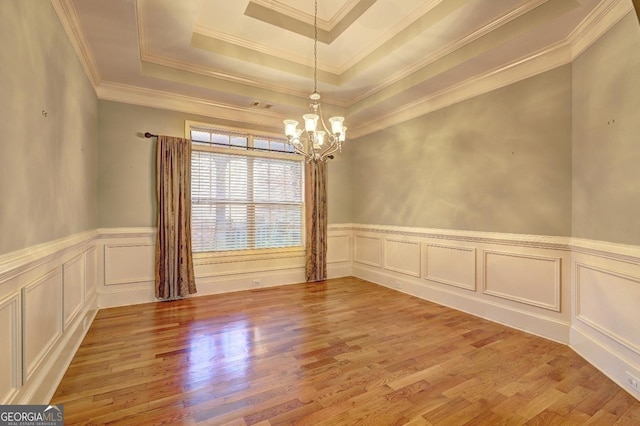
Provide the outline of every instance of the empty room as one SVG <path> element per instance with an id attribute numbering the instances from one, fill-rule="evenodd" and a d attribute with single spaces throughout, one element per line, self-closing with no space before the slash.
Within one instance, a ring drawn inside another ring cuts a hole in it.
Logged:
<path id="1" fill-rule="evenodd" d="M 27 406 L 57 411 L 67 424 L 355 425 L 640 424 L 640 0 L 0 0 L 0 129 L 0 398 L 1 413 Z"/>

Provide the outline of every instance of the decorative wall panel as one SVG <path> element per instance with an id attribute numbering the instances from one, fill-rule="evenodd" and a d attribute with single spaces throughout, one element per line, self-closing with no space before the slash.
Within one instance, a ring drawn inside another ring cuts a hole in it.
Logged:
<path id="1" fill-rule="evenodd" d="M 420 242 L 400 239 L 384 238 L 384 268 L 388 270 L 416 277 L 420 277 L 421 271 L 420 262 L 421 264 L 420 246 Z"/>
<path id="2" fill-rule="evenodd" d="M 580 321 L 601 332 L 636 352 L 640 354 L 640 312 L 639 308 L 640 298 L 640 278 L 627 275 L 576 262 L 576 316 Z"/>
<path id="3" fill-rule="evenodd" d="M 354 236 L 354 261 L 360 263 L 377 267 L 382 267 L 382 241 L 380 237 L 374 237 L 359 235 Z"/>
<path id="4" fill-rule="evenodd" d="M 438 245 L 425 244 L 426 260 L 426 271 L 425 278 L 429 280 L 474 291 L 476 288 L 476 250 L 472 248 Z"/>
<path id="5" fill-rule="evenodd" d="M 555 311 L 560 311 L 560 269 L 561 259 L 557 258 L 523 254 L 492 251 L 484 251 L 484 293 L 495 296 Z"/>
<path id="6" fill-rule="evenodd" d="M 105 266 L 105 286 L 113 285 L 134 283 L 154 281 L 154 262 L 155 250 L 153 245 L 147 244 L 108 244 L 104 246 Z"/>
<path id="7" fill-rule="evenodd" d="M 350 234 L 339 234 L 331 235 L 330 232 L 328 236 L 327 251 L 327 263 L 349 262 L 351 261 L 350 250 Z"/>
<path id="8" fill-rule="evenodd" d="M 23 380 L 27 381 L 55 343 L 60 337 L 63 331 L 62 322 L 63 315 L 62 310 L 63 280 L 62 266 L 54 270 L 32 283 L 24 287 L 22 291 L 23 337 Z"/>
<path id="9" fill-rule="evenodd" d="M 88 300 L 92 295 L 97 292 L 96 285 L 98 278 L 97 254 L 97 250 L 95 246 L 93 246 L 85 252 L 84 258 L 85 262 L 85 298 Z"/>
<path id="10" fill-rule="evenodd" d="M 85 283 L 84 268 L 84 255 L 80 255 L 67 262 L 63 266 L 63 301 L 64 325 L 66 329 L 71 322 L 80 311 L 84 302 Z"/>

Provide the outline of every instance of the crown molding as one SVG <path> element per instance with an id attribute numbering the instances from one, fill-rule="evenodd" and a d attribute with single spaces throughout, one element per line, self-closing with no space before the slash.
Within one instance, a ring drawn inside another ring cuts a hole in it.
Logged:
<path id="1" fill-rule="evenodd" d="M 195 26 L 193 32 L 202 36 L 220 41 L 230 45 L 237 46 L 248 50 L 257 55 L 264 55 L 274 57 L 309 67 L 313 68 L 313 58 L 308 55 L 304 57 L 297 55 L 262 44 L 243 39 L 211 28 L 198 23 Z M 336 74 L 339 72 L 336 67 L 324 66 L 323 69 L 329 72 Z M 317 67 L 321 69 L 321 63 Z"/>
<path id="2" fill-rule="evenodd" d="M 150 89 L 110 82 L 103 82 L 96 90 L 99 99 L 149 107 L 157 108 L 223 119 L 235 122 L 252 124 L 274 128 L 274 125 L 278 125 L 278 130 L 283 117 L 272 112 L 253 108 L 241 108 L 236 106 L 214 102 L 210 100 L 191 97 Z"/>
<path id="3" fill-rule="evenodd" d="M 604 0 L 593 10 L 587 18 L 580 23 L 568 37 L 567 40 L 571 46 L 573 59 L 575 59 L 625 16 L 633 10 L 633 6 L 626 0 Z"/>
<path id="4" fill-rule="evenodd" d="M 421 98 L 387 115 L 382 116 L 356 127 L 350 127 L 350 134 L 352 138 L 360 137 L 418 117 L 434 111 L 525 79 L 572 62 L 583 52 L 633 9 L 626 0 L 605 0 L 575 28 L 566 40 L 499 68 L 476 76 L 439 92 Z M 349 104 L 353 104 L 353 100 L 349 100 Z"/>
<path id="5" fill-rule="evenodd" d="M 418 99 L 383 116 L 367 117 L 367 121 L 359 125 L 351 125 L 349 129 L 350 137 L 355 139 L 488 92 L 570 63 L 628 13 L 633 9 L 625 0 L 605 0 L 568 36 L 566 40 L 501 67 L 481 74 L 436 93 Z M 101 99 L 166 109 L 275 128 L 273 123 L 278 123 L 283 117 L 273 112 L 233 106 L 202 99 L 103 81 L 96 89 L 97 96 Z M 190 67 L 188 71 L 235 81 L 255 87 L 259 87 L 297 96 L 307 96 L 285 88 L 253 82 L 226 75 L 215 75 L 209 70 Z M 157 57 L 147 55 L 144 60 L 156 61 L 166 66 L 182 68 L 185 64 L 175 64 Z M 491 28 L 483 28 L 459 43 L 467 43 L 487 32 Z M 503 18 L 503 23 L 525 12 L 522 8 Z M 324 102 L 341 106 L 349 106 L 353 100 L 345 104 L 324 100 Z M 536 0 L 536 6 L 547 0 Z M 451 45 L 446 49 L 455 49 L 460 47 Z M 435 56 L 428 60 L 438 60 Z M 443 50 L 438 54 L 447 54 Z"/>
<path id="6" fill-rule="evenodd" d="M 134 0 L 134 18 L 136 23 L 137 37 L 138 44 L 137 42 L 138 53 L 141 60 L 143 60 L 145 53 L 145 48 L 148 44 L 146 34 L 147 34 L 145 22 L 141 12 L 142 8 L 140 2 L 143 0 Z"/>
<path id="7" fill-rule="evenodd" d="M 196 65 L 151 54 L 145 52 L 141 54 L 141 62 L 146 62 L 178 70 L 202 75 L 216 79 L 261 89 L 268 90 L 295 96 L 308 97 L 308 92 L 294 91 L 287 87 L 262 82 L 244 77 L 240 77 L 236 75 L 213 70 L 204 66 Z"/>
<path id="8" fill-rule="evenodd" d="M 499 68 L 480 74 L 443 90 L 418 99 L 383 116 L 378 116 L 360 126 L 348 128 L 352 139 L 370 134 L 418 117 L 454 104 L 515 83 L 572 62 L 570 47 L 562 42 L 528 57 L 517 60 Z"/>
<path id="9" fill-rule="evenodd" d="M 85 72 L 95 91 L 101 81 L 100 74 L 88 44 L 81 29 L 76 12 L 71 0 L 51 0 L 51 3 L 70 42 Z"/>
<path id="10" fill-rule="evenodd" d="M 408 68 L 402 70 L 389 78 L 385 79 L 365 92 L 347 101 L 339 101 L 327 98 L 325 102 L 343 107 L 347 107 L 376 93 L 463 47 L 545 3 L 550 0 L 533 0 L 518 7 L 467 36 L 442 48 Z M 261 58 L 258 62 L 264 65 L 270 57 L 273 63 L 288 62 L 293 66 L 286 66 L 287 72 L 293 72 L 303 77 L 309 74 L 307 69 L 311 66 L 305 58 L 232 36 L 196 23 L 194 33 L 231 47 L 236 46 L 247 51 L 244 56 Z M 398 36 L 410 25 L 421 18 L 436 6 L 443 0 L 432 0 L 425 3 L 399 23 L 344 64 L 338 67 L 320 65 L 320 80 L 336 85 L 347 78 L 346 73 L 352 73 L 356 66 L 378 48 Z M 142 60 L 218 78 L 230 81 L 239 81 L 237 77 L 224 73 L 212 71 L 208 68 L 179 61 L 169 60 L 146 52 L 144 34 L 144 18 L 138 13 L 139 40 Z M 307 96 L 302 93 L 292 91 L 286 88 L 267 85 L 258 81 L 250 81 L 245 78 L 243 84 L 298 96 Z M 197 46 L 206 50 L 207 46 Z M 281 65 L 274 68 L 283 69 Z"/>
<path id="11" fill-rule="evenodd" d="M 549 0 L 534 0 L 519 7 L 491 22 L 487 25 L 460 39 L 443 47 L 410 67 L 406 68 L 391 76 L 369 90 L 349 100 L 348 105 L 354 104 L 396 83 L 429 65 L 478 39 L 505 24 L 525 14 Z M 439 0 L 434 3 L 429 3 L 429 10 L 441 1 Z M 408 25 L 407 21 L 402 23 L 404 26 Z M 376 44 L 376 48 L 382 44 Z M 353 66 L 355 64 L 350 64 L 349 67 Z"/>
<path id="12" fill-rule="evenodd" d="M 250 0 L 250 3 L 258 5 L 265 9 L 271 10 L 279 15 L 286 16 L 313 26 L 314 20 L 314 16 L 280 2 L 272 0 Z M 349 12 L 357 6 L 360 0 L 347 0 L 336 13 L 327 20 L 318 17 L 318 28 L 328 32 L 331 32 L 338 24 L 342 20 L 346 17 Z"/>
<path id="13" fill-rule="evenodd" d="M 318 41 L 330 45 L 378 0 L 347 0 L 337 12 L 328 20 L 317 18 L 317 32 L 314 26 L 315 16 L 304 12 L 296 8 L 271 0 L 250 0 L 247 5 L 244 14 L 259 21 L 311 38 L 317 34 Z"/>
<path id="14" fill-rule="evenodd" d="M 402 20 L 395 25 L 368 45 L 361 48 L 353 57 L 338 68 L 337 73 L 342 74 L 360 62 L 368 56 L 374 51 L 390 40 L 399 35 L 403 30 L 426 14 L 443 1 L 444 0 L 431 0 L 424 3 L 421 6 L 410 13 Z"/>
<path id="15" fill-rule="evenodd" d="M 141 57 L 141 68 L 144 68 L 144 63 L 156 65 L 183 72 L 198 74 L 212 79 L 239 85 L 244 86 L 250 89 L 259 89 L 276 93 L 279 95 L 284 95 L 296 97 L 302 99 L 307 102 L 310 92 L 294 90 L 290 87 L 267 83 L 262 81 L 243 77 L 239 77 L 235 75 L 212 70 L 203 66 L 195 65 L 142 52 Z M 323 104 L 344 108 L 348 107 L 348 103 L 331 97 L 323 95 L 322 100 Z M 142 70 L 143 75 L 145 70 Z M 162 77 L 154 76 L 158 78 Z"/>
<path id="16" fill-rule="evenodd" d="M 251 62 L 258 65 L 308 78 L 313 74 L 314 66 L 313 57 L 304 57 L 279 50 L 213 30 L 205 27 L 197 27 L 192 35 L 190 46 L 224 56 L 237 59 L 241 61 Z M 339 69 L 328 65 L 318 64 L 318 79 L 334 86 L 340 85 Z"/>
<path id="17" fill-rule="evenodd" d="M 277 107 L 272 110 L 295 115 L 304 114 L 308 110 L 309 96 L 295 95 L 289 95 L 285 89 L 281 91 L 265 89 L 246 84 L 213 78 L 209 76 L 193 73 L 180 69 L 173 68 L 148 62 L 142 62 L 141 67 L 143 75 L 150 78 L 178 84 L 196 90 L 193 94 L 183 95 L 187 98 L 194 97 L 198 103 L 203 99 L 207 99 L 212 102 L 221 102 L 234 105 L 238 108 L 250 108 L 254 109 L 262 103 Z M 323 107 L 327 112 L 327 108 L 344 115 L 345 108 L 341 108 L 337 103 L 332 101 L 328 98 L 324 98 Z M 224 102 L 225 93 L 230 94 L 232 100 Z M 166 91 L 160 87 L 159 91 Z M 169 90 L 169 96 L 173 90 Z"/>
<path id="18" fill-rule="evenodd" d="M 351 58 L 343 64 L 336 66 L 324 64 L 318 64 L 318 70 L 331 74 L 323 80 L 334 85 L 340 85 L 343 81 L 342 75 L 390 40 L 397 36 L 406 28 L 444 0 L 430 0 L 419 7 L 375 40 L 363 47 Z M 257 57 L 256 62 L 264 65 L 267 61 L 259 56 L 270 57 L 286 61 L 312 69 L 313 63 L 310 57 L 304 57 L 275 49 L 265 45 L 235 37 L 198 23 L 194 27 L 194 33 L 231 46 L 236 46 L 250 51 L 252 55 L 244 55 Z M 287 5 L 278 5 L 278 7 L 289 8 Z M 535 2 L 544 2 L 549 0 L 535 0 Z M 287 12 L 289 17 L 294 12 Z M 255 0 L 252 3 L 263 3 Z M 214 53 L 223 54 L 215 50 Z M 197 46 L 203 49 L 207 47 Z M 303 76 L 309 76 L 306 72 Z M 267 3 L 274 3 L 271 0 Z"/>

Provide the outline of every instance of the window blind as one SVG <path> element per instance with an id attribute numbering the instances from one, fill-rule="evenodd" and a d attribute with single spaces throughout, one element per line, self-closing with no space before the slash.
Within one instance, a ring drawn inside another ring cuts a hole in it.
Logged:
<path id="1" fill-rule="evenodd" d="M 233 154 L 194 149 L 192 153 L 192 243 L 194 252 L 203 252 L 302 246 L 303 210 L 303 162 L 298 159 L 285 159 Z"/>

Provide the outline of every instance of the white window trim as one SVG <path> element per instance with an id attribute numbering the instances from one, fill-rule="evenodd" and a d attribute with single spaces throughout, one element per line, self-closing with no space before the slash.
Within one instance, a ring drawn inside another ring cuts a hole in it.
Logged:
<path id="1" fill-rule="evenodd" d="M 302 213 L 301 246 L 270 248 L 201 252 L 193 252 L 194 263 L 199 265 L 251 261 L 256 260 L 286 258 L 304 256 L 306 244 L 306 231 L 304 187 L 304 174 L 303 172 L 302 205 Z M 291 153 L 282 153 L 263 151 L 258 152 L 240 147 L 209 146 L 203 145 L 197 145 L 197 150 L 245 156 L 264 157 L 299 161 L 304 162 L 304 157 Z M 226 131 L 248 136 L 248 146 L 252 146 L 254 136 L 271 137 L 275 139 L 284 139 L 282 134 L 249 130 L 242 128 L 238 128 L 210 123 L 185 120 L 185 138 L 190 140 L 192 127 L 200 127 Z"/>
<path id="2" fill-rule="evenodd" d="M 246 136 L 248 140 L 248 146 L 253 148 L 253 138 L 263 137 L 272 138 L 278 140 L 287 141 L 283 134 L 251 130 L 243 128 L 239 128 L 214 124 L 210 123 L 185 120 L 185 138 L 190 140 L 192 127 L 199 127 L 220 130 L 239 135 Z M 303 156 L 293 153 L 279 153 L 276 151 L 264 151 L 266 150 L 254 151 L 243 147 L 233 146 L 228 147 L 212 145 L 208 147 L 204 145 L 198 145 L 198 149 L 205 148 L 211 149 L 214 152 L 220 152 L 229 154 L 248 155 L 253 155 L 261 157 L 278 158 L 290 160 L 297 159 L 302 162 L 305 161 Z"/>

